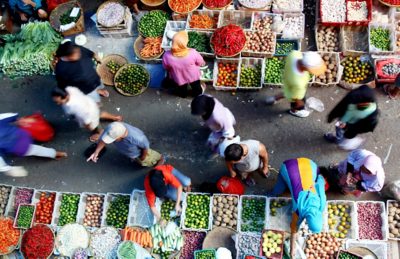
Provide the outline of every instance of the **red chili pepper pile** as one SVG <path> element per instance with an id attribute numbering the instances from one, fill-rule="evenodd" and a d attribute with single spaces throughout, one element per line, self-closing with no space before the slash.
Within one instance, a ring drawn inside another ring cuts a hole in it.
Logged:
<path id="1" fill-rule="evenodd" d="M 202 2 L 206 7 L 211 8 L 222 8 L 228 5 L 233 1 L 231 0 L 203 0 Z"/>
<path id="2" fill-rule="evenodd" d="M 21 250 L 23 254 L 24 258 L 31 259 L 46 258 L 52 254 L 54 246 L 54 237 L 53 233 L 51 229 L 45 225 L 36 225 L 25 232 L 22 239 Z"/>
<path id="3" fill-rule="evenodd" d="M 244 32 L 242 28 L 238 26 L 233 24 L 229 24 L 229 25 L 219 28 L 215 31 L 211 39 L 211 43 L 214 49 L 216 55 L 221 56 L 233 56 L 239 54 L 244 47 L 246 43 L 246 37 Z"/>
<path id="4" fill-rule="evenodd" d="M 36 215 L 35 222 L 37 223 L 50 224 L 52 219 L 52 215 L 54 207 L 54 203 L 56 194 L 54 193 L 50 193 L 42 192 L 40 195 L 40 199 L 38 203 L 36 205 Z"/>

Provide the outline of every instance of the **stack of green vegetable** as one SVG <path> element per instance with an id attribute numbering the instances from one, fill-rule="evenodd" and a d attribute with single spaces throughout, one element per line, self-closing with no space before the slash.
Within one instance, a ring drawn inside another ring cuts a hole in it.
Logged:
<path id="1" fill-rule="evenodd" d="M 168 14 L 166 12 L 159 10 L 153 10 L 143 16 L 140 20 L 138 25 L 138 29 L 141 35 L 146 38 L 147 37 L 156 37 L 163 36 L 164 30 L 166 25 L 169 18 Z"/>
<path id="2" fill-rule="evenodd" d="M 78 14 L 74 17 L 72 17 L 70 16 L 72 11 L 74 7 L 72 7 L 60 16 L 60 24 L 63 25 L 69 24 L 73 22 L 75 22 L 76 23 L 80 17 L 80 10 L 79 8 Z"/>
<path id="3" fill-rule="evenodd" d="M 240 79 L 240 86 L 243 87 L 261 87 L 261 80 L 262 74 L 261 70 L 262 68 L 260 65 L 252 66 L 245 67 L 243 64 L 241 68 Z"/>
<path id="4" fill-rule="evenodd" d="M 281 84 L 282 82 L 282 75 L 285 63 L 284 59 L 280 57 L 275 57 L 267 59 L 266 58 L 265 75 L 264 83 L 277 84 Z"/>
<path id="5" fill-rule="evenodd" d="M 2 36 L 2 39 L 6 41 L 6 44 L 0 48 L 0 66 L 4 74 L 12 78 L 25 76 L 50 74 L 50 64 L 53 58 L 53 55 L 62 39 L 60 35 L 52 28 L 48 22 L 33 22 L 22 26 L 21 31 L 17 34 L 9 34 Z"/>
<path id="6" fill-rule="evenodd" d="M 204 53 L 212 53 L 210 45 L 210 38 L 206 33 L 202 33 L 191 31 L 189 32 L 188 33 L 189 38 L 188 47 L 191 48 L 195 49 L 199 52 Z"/>

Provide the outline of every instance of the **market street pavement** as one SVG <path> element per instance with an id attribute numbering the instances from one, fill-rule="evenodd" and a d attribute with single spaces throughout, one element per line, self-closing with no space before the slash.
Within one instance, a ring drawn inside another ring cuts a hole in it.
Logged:
<path id="1" fill-rule="evenodd" d="M 52 76 L 16 80 L 12 81 L 7 79 L 1 80 L 0 112 L 19 112 L 21 116 L 41 111 L 56 129 L 55 140 L 44 145 L 68 152 L 69 157 L 60 161 L 53 161 L 37 158 L 9 158 L 14 165 L 25 166 L 30 175 L 24 178 L 11 178 L 1 174 L 0 183 L 61 191 L 84 192 L 129 192 L 135 188 L 143 189 L 143 178 L 148 169 L 139 167 L 117 152 L 111 144 L 98 163 L 87 163 L 83 155 L 85 149 L 91 144 L 88 140 L 89 133 L 79 128 L 75 121 L 67 118 L 59 107 L 51 101 L 50 92 L 57 85 Z M 266 145 L 270 155 L 270 164 L 277 169 L 284 160 L 296 157 L 309 157 L 321 165 L 329 165 L 345 158 L 346 153 L 333 145 L 325 142 L 322 136 L 326 132 L 334 128 L 333 124 L 326 124 L 326 117 L 331 108 L 342 98 L 346 91 L 338 87 L 330 87 L 324 88 L 312 87 L 307 95 L 321 99 L 325 105 L 325 111 L 321 113 L 313 112 L 309 118 L 301 119 L 290 116 L 287 112 L 289 104 L 284 101 L 272 107 L 265 106 L 262 101 L 264 95 L 270 95 L 278 90 L 269 88 L 254 92 L 241 92 L 233 95 L 229 92 L 218 92 L 210 89 L 207 93 L 215 96 L 234 113 L 237 121 L 236 132 L 244 139 L 254 139 L 262 141 Z M 190 115 L 190 99 L 181 99 L 150 88 L 143 94 L 137 97 L 123 97 L 110 87 L 110 98 L 105 99 L 103 109 L 123 116 L 125 121 L 143 130 L 149 138 L 153 149 L 160 151 L 167 157 L 167 161 L 192 178 L 193 183 L 197 185 L 205 181 L 214 182 L 222 176 L 228 174 L 223 159 L 207 160 L 210 154 L 205 144 L 209 131 L 199 125 L 200 119 Z M 365 135 L 366 139 L 365 147 L 380 156 L 385 163 L 386 181 L 398 179 L 400 142 L 400 132 L 399 121 L 400 101 L 390 101 L 377 89 L 381 114 L 378 126 L 374 133 Z M 263 193 L 272 186 L 276 178 L 276 174 L 272 172 L 268 180 L 256 175 L 257 186 L 246 191 L 254 193 Z"/>

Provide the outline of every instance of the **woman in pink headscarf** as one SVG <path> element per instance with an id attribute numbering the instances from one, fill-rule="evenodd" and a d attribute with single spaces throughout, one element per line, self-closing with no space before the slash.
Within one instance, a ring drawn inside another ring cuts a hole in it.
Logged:
<path id="1" fill-rule="evenodd" d="M 335 186 L 345 194 L 352 194 L 358 197 L 364 192 L 378 192 L 383 188 L 385 177 L 385 175 L 381 159 L 376 154 L 364 149 L 358 149 L 349 153 L 347 159 L 340 162 L 338 166 L 334 168 L 336 172 L 335 174 L 330 173 L 328 180 L 329 184 Z M 334 170 L 330 170 L 331 173 Z"/>

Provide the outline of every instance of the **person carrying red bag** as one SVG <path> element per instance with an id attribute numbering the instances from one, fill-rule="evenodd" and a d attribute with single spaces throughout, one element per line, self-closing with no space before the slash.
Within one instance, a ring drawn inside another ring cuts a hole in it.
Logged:
<path id="1" fill-rule="evenodd" d="M 20 177 L 27 176 L 27 171 L 23 167 L 15 166 L 9 166 L 5 161 L 3 157 L 6 155 L 13 155 L 22 157 L 25 156 L 34 156 L 51 158 L 55 159 L 67 157 L 67 153 L 55 150 L 55 149 L 33 144 L 33 140 L 30 134 L 25 130 L 18 127 L 19 122 L 17 113 L 2 113 L 0 116 L 0 172 L 4 173 L 9 176 L 16 177 Z"/>

